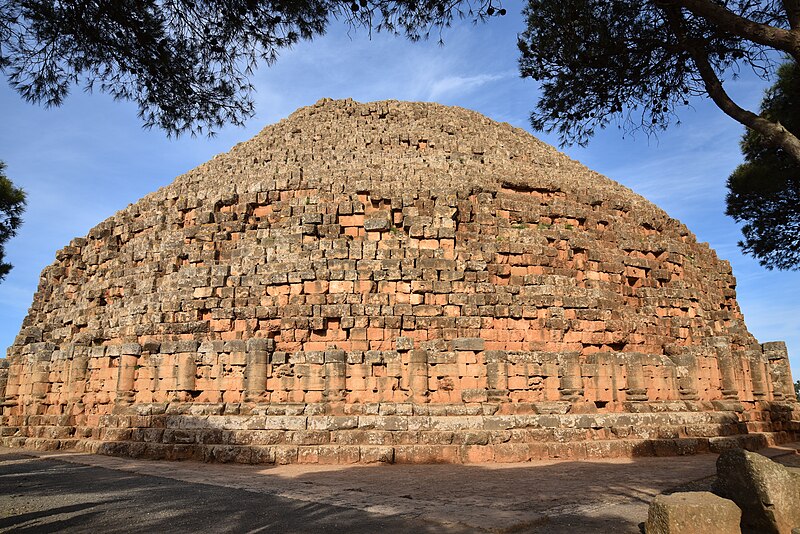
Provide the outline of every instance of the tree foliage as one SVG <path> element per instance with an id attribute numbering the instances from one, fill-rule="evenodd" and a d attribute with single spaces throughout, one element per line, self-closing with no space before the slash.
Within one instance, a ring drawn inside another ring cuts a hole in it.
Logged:
<path id="1" fill-rule="evenodd" d="M 4 262 L 4 257 L 5 253 L 4 246 L 8 239 L 14 236 L 22 221 L 21 217 L 25 207 L 25 194 L 23 190 L 14 186 L 12 182 L 6 177 L 5 172 L 6 164 L 0 160 L 0 281 L 2 281 L 11 269 L 11 265 Z"/>
<path id="2" fill-rule="evenodd" d="M 529 0 L 525 12 L 527 28 L 519 37 L 521 75 L 542 82 L 542 96 L 531 116 L 533 127 L 557 132 L 563 142 L 585 144 L 597 130 L 615 122 L 627 130 L 654 131 L 665 128 L 676 119 L 676 109 L 689 103 L 688 96 L 707 95 L 727 114 L 747 127 L 756 130 L 770 145 L 780 145 L 787 154 L 800 163 L 800 140 L 774 119 L 762 117 L 742 108 L 730 98 L 721 83 L 725 76 L 734 76 L 742 68 L 751 68 L 766 78 L 775 70 L 773 60 L 778 50 L 800 61 L 800 0 Z"/>
<path id="3" fill-rule="evenodd" d="M 769 268 L 790 269 L 800 269 L 800 164 L 779 147 L 772 145 L 758 132 L 749 129 L 743 136 L 741 145 L 745 160 L 728 178 L 727 213 L 739 222 L 744 222 L 742 229 L 744 240 L 739 243 L 743 250 L 757 258 L 762 265 Z M 791 132 L 800 135 L 800 67 L 792 60 L 779 67 L 777 82 L 767 91 L 761 105 L 761 115 L 770 120 L 779 121 Z"/>
<path id="4" fill-rule="evenodd" d="M 355 28 L 392 32 L 416 41 L 462 17 L 478 21 L 506 13 L 498 0 L 63 0 L 0 0 L 0 67 L 23 99 L 58 106 L 75 84 L 106 92 L 118 99 L 135 101 L 145 126 L 160 126 L 170 134 L 210 132 L 226 123 L 241 124 L 254 113 L 250 77 L 260 61 L 273 62 L 282 49 L 323 34 L 334 19 Z M 780 123 L 742 108 L 724 91 L 723 80 L 748 67 L 767 78 L 773 73 L 776 50 L 800 62 L 800 0 L 529 0 L 524 10 L 526 29 L 519 37 L 521 75 L 540 81 L 544 92 L 531 117 L 534 128 L 558 132 L 564 143 L 586 143 L 595 131 L 617 121 L 625 129 L 659 130 L 676 120 L 676 110 L 693 95 L 708 95 L 724 112 L 800 162 L 800 140 Z"/>
<path id="5" fill-rule="evenodd" d="M 253 114 L 251 75 L 260 60 L 271 64 L 282 49 L 323 34 L 334 19 L 355 28 L 392 32 L 416 41 L 462 17 L 478 21 L 506 13 L 499 0 L 65 0 L 0 0 L 0 66 L 14 88 L 28 101 L 58 106 L 75 84 L 106 92 L 118 99 L 135 101 L 145 126 L 160 126 L 170 134 L 209 132 L 227 123 L 241 124 Z M 542 81 L 543 94 L 531 119 L 535 128 L 558 132 L 564 142 L 586 143 L 596 129 L 618 120 L 626 129 L 658 130 L 676 120 L 675 110 L 692 95 L 709 95 L 723 111 L 800 161 L 800 140 L 778 124 L 739 107 L 726 93 L 720 79 L 742 67 L 751 67 L 766 77 L 772 70 L 776 50 L 800 60 L 800 0 L 528 0 L 525 10 L 526 28 L 519 38 L 521 75 Z"/>
<path id="6" fill-rule="evenodd" d="M 0 68 L 6 73 L 12 86 L 28 101 L 59 106 L 75 84 L 109 93 L 116 99 L 135 101 L 145 126 L 163 128 L 169 134 L 212 132 L 226 123 L 241 124 L 254 113 L 250 78 L 259 61 L 274 62 L 280 50 L 325 33 L 331 20 L 341 20 L 353 27 L 395 32 L 413 40 L 428 37 L 431 31 L 449 26 L 456 17 L 470 17 L 475 21 L 506 13 L 489 0 L 443 2 L 432 0 L 194 0 L 0 0 Z"/>

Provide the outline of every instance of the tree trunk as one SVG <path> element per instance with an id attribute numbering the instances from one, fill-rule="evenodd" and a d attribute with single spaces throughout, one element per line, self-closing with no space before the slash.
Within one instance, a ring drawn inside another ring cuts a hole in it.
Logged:
<path id="1" fill-rule="evenodd" d="M 773 122 L 750 111 L 742 108 L 732 100 L 724 89 L 719 79 L 705 56 L 692 52 L 692 56 L 704 82 L 708 94 L 719 108 L 729 116 L 747 127 L 758 132 L 773 145 L 783 148 L 800 166 L 800 140 L 778 122 Z"/>
<path id="2" fill-rule="evenodd" d="M 684 29 L 684 19 L 679 7 L 675 4 L 695 3 L 695 0 L 687 0 L 676 2 L 665 2 L 664 12 L 680 43 L 691 56 L 697 68 L 708 94 L 717 106 L 730 117 L 765 137 L 769 143 L 782 148 L 800 165 L 800 139 L 778 122 L 773 122 L 741 107 L 733 101 L 727 93 L 713 68 L 701 43 L 696 43 L 689 39 Z M 696 3 L 705 4 L 704 0 L 697 0 Z"/>
<path id="3" fill-rule="evenodd" d="M 782 2 L 789 22 L 790 28 L 795 31 L 800 31 L 800 1 L 796 0 L 783 0 Z"/>
<path id="4" fill-rule="evenodd" d="M 752 21 L 733 12 L 718 3 L 708 0 L 655 0 L 659 4 L 668 10 L 685 8 L 692 13 L 705 19 L 719 28 L 750 41 L 789 53 L 800 63 L 800 31 L 788 30 Z M 791 22 L 793 11 L 796 11 L 796 2 L 792 0 L 784 0 L 783 7 L 789 7 L 791 11 L 787 10 L 787 14 Z"/>

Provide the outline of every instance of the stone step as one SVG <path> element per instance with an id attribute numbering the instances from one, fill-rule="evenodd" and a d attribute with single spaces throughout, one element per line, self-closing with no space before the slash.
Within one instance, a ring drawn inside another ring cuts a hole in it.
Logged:
<path id="1" fill-rule="evenodd" d="M 796 439 L 796 434 L 783 431 L 777 432 L 757 432 L 732 436 L 728 436 L 712 437 L 708 439 L 710 452 L 719 453 L 732 448 L 743 448 L 748 450 L 755 451 L 765 447 L 772 446 L 787 442 Z"/>
<path id="2" fill-rule="evenodd" d="M 1 438 L 3 445 L 41 450 L 72 450 L 91 453 L 140 458 L 172 460 L 193 460 L 211 462 L 230 462 L 252 464 L 322 463 L 329 464 L 378 463 L 465 463 L 498 462 L 505 463 L 555 459 L 574 460 L 647 456 L 672 456 L 712 452 L 717 453 L 730 448 L 739 447 L 754 450 L 790 441 L 794 436 L 781 432 L 766 432 L 723 437 L 662 439 L 618 439 L 577 442 L 493 443 L 484 445 L 452 444 L 415 444 L 393 445 L 355 444 L 350 445 L 332 444 L 306 445 L 280 444 L 274 445 L 190 444 L 79 439 L 57 439 L 14 437 Z"/>
<path id="3" fill-rule="evenodd" d="M 574 414 L 471 415 L 402 415 L 398 414 L 378 415 L 204 415 L 181 414 L 149 416 L 109 415 L 99 416 L 98 421 L 85 421 L 85 426 L 128 428 L 136 427 L 194 429 L 198 428 L 232 430 L 245 429 L 258 430 L 342 430 L 359 429 L 397 431 L 456 430 L 488 430 L 633 427 L 717 424 L 715 425 L 738 424 L 741 420 L 737 412 L 729 411 L 704 412 L 618 413 Z M 26 426 L 36 426 L 38 421 L 27 421 Z M 83 426 L 80 421 L 76 420 L 77 426 Z"/>
<path id="4" fill-rule="evenodd" d="M 344 445 L 374 444 L 391 445 L 424 444 L 486 445 L 490 443 L 519 442 L 529 443 L 548 442 L 595 441 L 609 439 L 660 439 L 720 437 L 772 430 L 793 431 L 798 425 L 793 422 L 779 423 L 756 419 L 740 423 L 738 412 L 665 412 L 660 413 L 548 414 L 520 415 L 448 415 L 435 416 L 393 415 L 279 415 L 162 415 L 156 416 L 112 415 L 96 416 L 90 419 L 58 416 L 26 416 L 19 426 L 0 426 L 0 436 L 22 435 L 26 437 L 53 439 L 79 438 L 112 441 L 137 441 L 185 444 L 256 445 L 294 444 L 305 445 L 339 444 Z"/>
<path id="5" fill-rule="evenodd" d="M 746 423 L 746 428 L 748 433 L 753 432 L 768 432 L 776 426 L 774 423 L 762 421 L 751 421 Z"/>
<path id="6" fill-rule="evenodd" d="M 447 414 L 446 409 L 418 414 L 393 412 L 345 415 L 324 415 L 299 405 L 292 414 L 286 405 L 284 415 L 253 414 L 214 414 L 201 409 L 194 413 L 179 405 L 179 413 L 84 415 L 34 415 L 6 417 L 0 427 L 0 438 L 4 444 L 46 450 L 74 448 L 91 452 L 172 459 L 189 458 L 204 461 L 235 461 L 245 463 L 339 462 L 505 462 L 560 458 L 598 458 L 690 454 L 700 452 L 717 452 L 737 446 L 753 450 L 798 438 L 800 422 L 765 411 L 679 411 L 680 404 L 663 404 L 667 411 L 630 413 L 501 414 L 463 413 Z"/>
<path id="7" fill-rule="evenodd" d="M 262 429 L 209 428 L 196 425 L 180 425 L 176 427 L 98 427 L 26 426 L 6 435 L 22 435 L 33 438 L 60 439 L 78 438 L 111 441 L 136 441 L 187 444 L 273 445 L 280 444 L 312 445 L 331 444 L 349 445 L 368 444 L 402 445 L 407 444 L 446 444 L 485 445 L 490 443 L 521 442 L 527 443 L 544 442 L 596 441 L 608 439 L 658 439 L 697 438 L 735 435 L 748 432 L 748 425 L 741 423 L 710 424 L 591 427 L 512 428 L 508 429 L 460 428 L 456 425 L 440 425 L 441 429 L 405 430 L 386 425 L 379 428 L 370 427 L 305 429 L 298 426 L 294 429 Z"/>

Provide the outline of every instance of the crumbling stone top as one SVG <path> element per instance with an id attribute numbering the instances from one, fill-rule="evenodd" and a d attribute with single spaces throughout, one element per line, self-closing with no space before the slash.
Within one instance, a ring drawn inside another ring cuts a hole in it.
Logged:
<path id="1" fill-rule="evenodd" d="M 478 192 L 517 191 L 538 194 L 542 198 L 578 197 L 588 205 L 637 211 L 642 224 L 657 224 L 660 231 L 668 224 L 684 235 L 689 233 L 687 229 L 648 201 L 628 188 L 593 171 L 524 131 L 505 123 L 498 123 L 474 111 L 432 103 L 385 101 L 362 104 L 351 100 L 322 99 L 314 105 L 299 109 L 287 118 L 266 127 L 256 136 L 180 177 L 173 183 L 155 194 L 155 199 L 186 193 L 224 195 L 258 190 L 266 180 L 286 181 L 288 187 L 296 189 L 320 188 L 334 192 L 370 192 L 374 198 L 390 198 L 429 190 L 434 196 L 452 194 L 463 196 Z"/>

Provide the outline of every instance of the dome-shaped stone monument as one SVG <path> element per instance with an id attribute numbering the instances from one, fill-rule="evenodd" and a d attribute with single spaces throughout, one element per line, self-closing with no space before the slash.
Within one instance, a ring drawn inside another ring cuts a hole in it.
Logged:
<path id="1" fill-rule="evenodd" d="M 55 262 L 44 270 L 33 304 L 6 361 L 2 423 L 2 443 L 27 447 L 66 448 L 137 456 L 247 462 L 520 461 L 538 458 L 683 454 L 743 444 L 754 447 L 795 437 L 799 421 L 784 343 L 759 344 L 747 330 L 737 304 L 731 267 L 679 222 L 628 189 L 582 166 L 521 130 L 463 109 L 425 103 L 321 101 L 296 113 L 114 215 L 57 253 Z"/>

